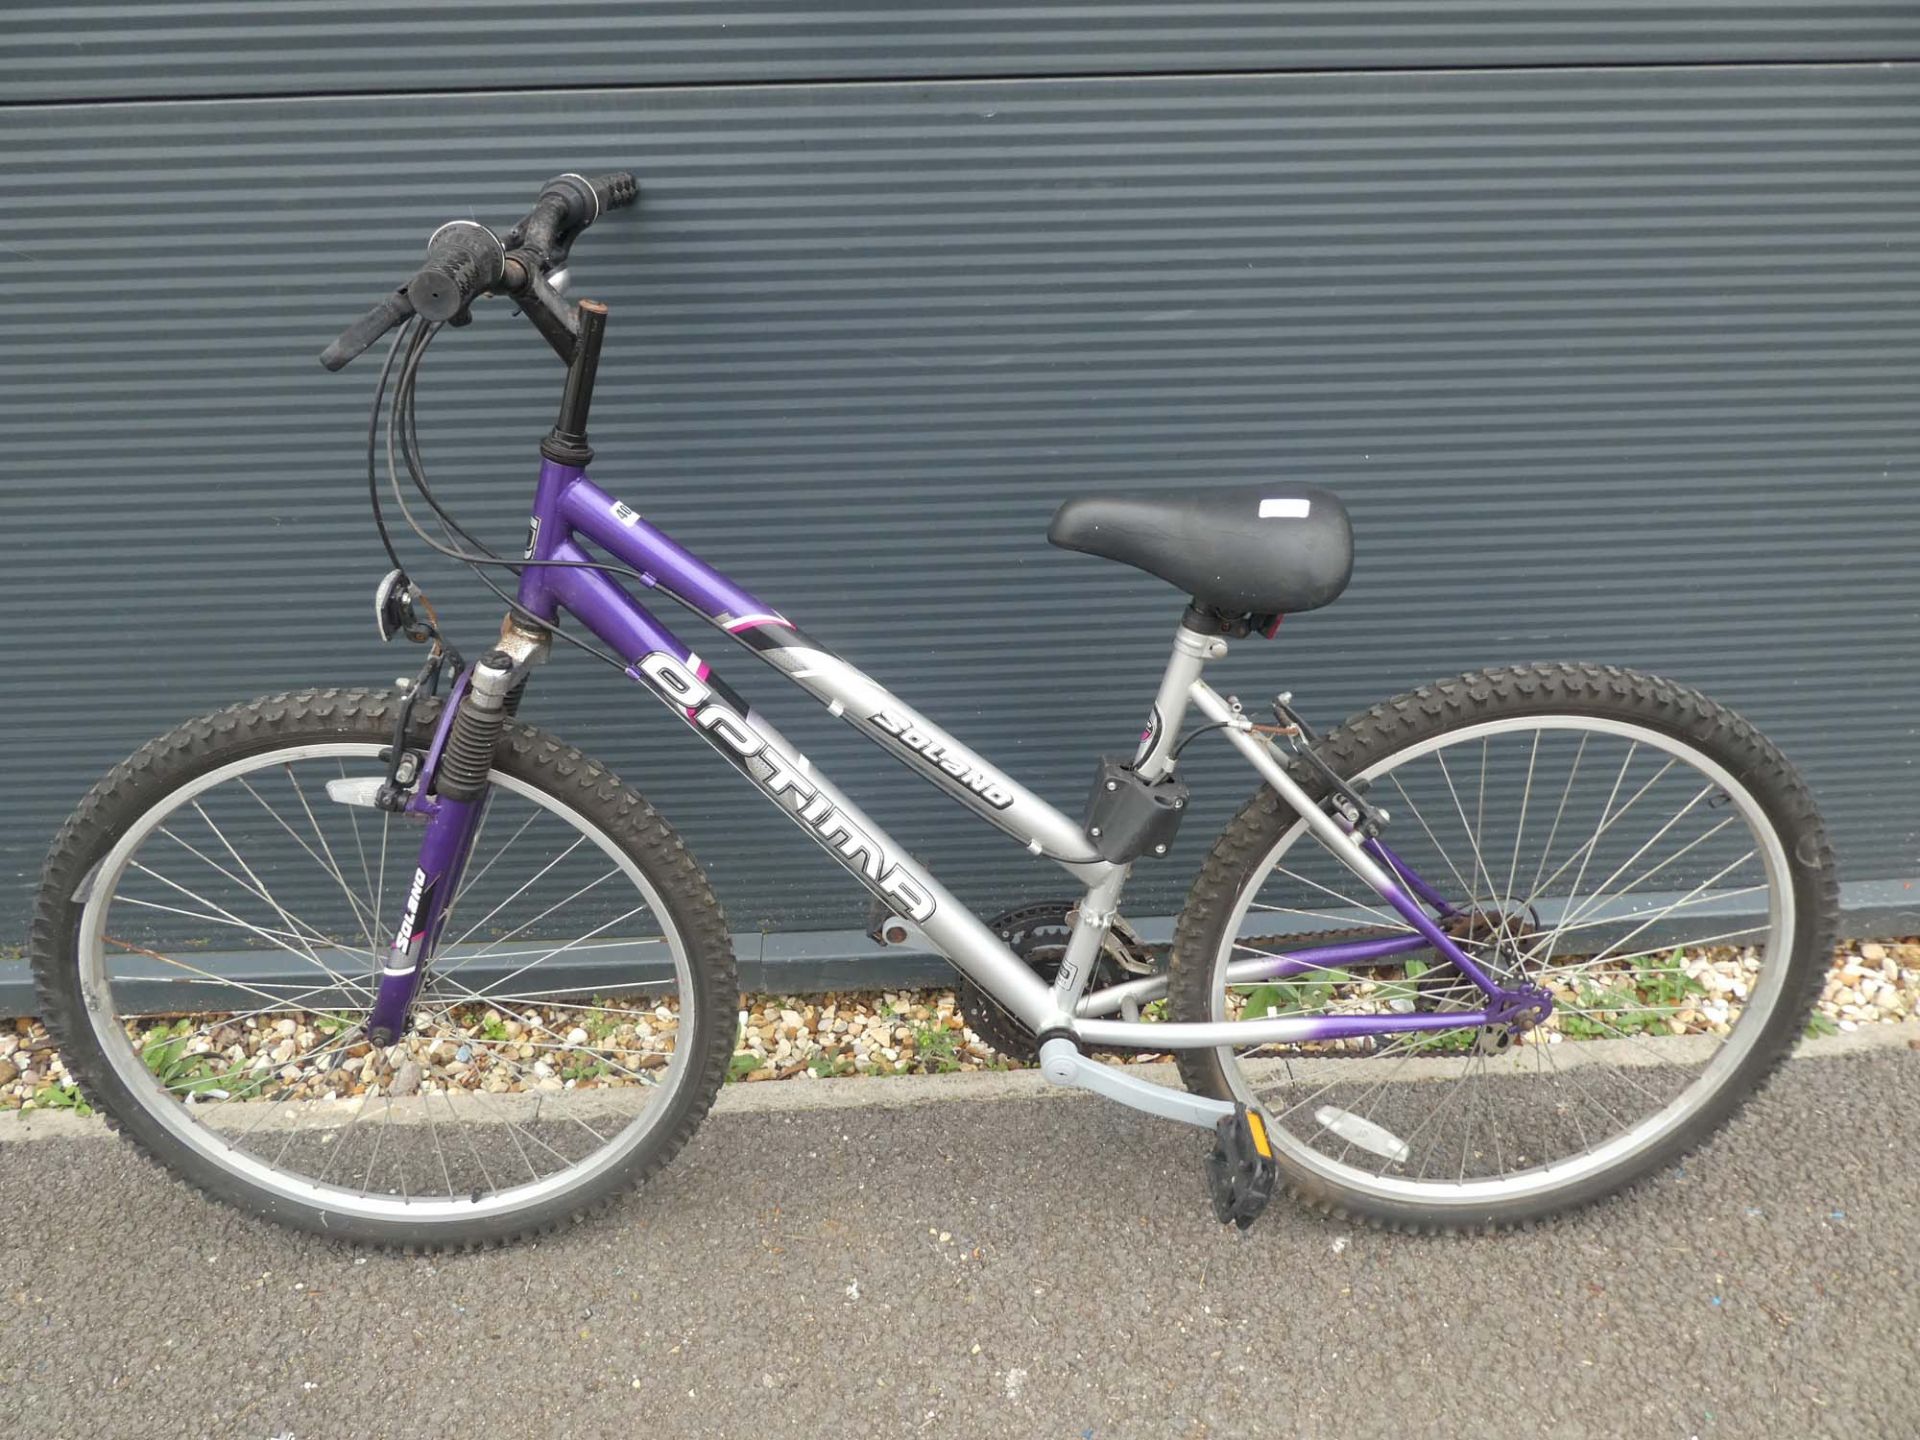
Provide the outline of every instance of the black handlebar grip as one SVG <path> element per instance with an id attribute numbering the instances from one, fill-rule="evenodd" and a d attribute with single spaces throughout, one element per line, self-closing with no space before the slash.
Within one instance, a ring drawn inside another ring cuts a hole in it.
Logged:
<path id="1" fill-rule="evenodd" d="M 621 171 L 593 178 L 590 183 L 600 204 L 601 213 L 630 206 L 636 201 L 638 192 L 637 181 L 631 172 Z"/>
<path id="2" fill-rule="evenodd" d="M 622 171 L 591 178 L 572 172 L 556 176 L 543 186 L 535 209 L 515 231 L 521 231 L 540 215 L 543 207 L 558 206 L 549 212 L 556 236 L 569 241 L 606 211 L 629 207 L 638 196 L 637 182 L 631 172 Z"/>
<path id="3" fill-rule="evenodd" d="M 488 228 L 472 221 L 453 221 L 439 228 L 429 240 L 427 260 L 405 288 L 414 311 L 431 321 L 442 322 L 455 318 L 479 294 L 497 284 L 503 275 L 505 252 L 500 239 Z"/>
<path id="4" fill-rule="evenodd" d="M 328 371 L 338 371 L 368 348 L 389 330 L 411 318 L 415 310 L 405 290 L 397 290 L 377 304 L 326 347 L 320 355 L 320 362 Z"/>

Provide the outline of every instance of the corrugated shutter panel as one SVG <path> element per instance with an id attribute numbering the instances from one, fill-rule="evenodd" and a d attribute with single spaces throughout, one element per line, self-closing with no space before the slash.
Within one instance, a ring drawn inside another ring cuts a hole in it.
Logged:
<path id="1" fill-rule="evenodd" d="M 568 0 L 564 3 L 290 0 L 255 6 L 222 0 L 72 1 L 10 8 L 0 39 L 0 100 L 460 90 L 860 79 L 1701 62 L 1909 59 L 1920 53 L 1920 12 L 1909 4 L 1827 0 L 1711 0 L 1687 5 L 1644 0 L 1544 5 L 1523 0 L 1468 4 L 1412 0 L 1224 0 L 1220 3 L 1005 4 L 991 7 L 901 3 L 822 4 L 773 0 L 746 7 L 695 0 Z"/>
<path id="2" fill-rule="evenodd" d="M 143 738 L 196 710 L 279 686 L 383 679 L 416 659 L 373 650 L 367 595 L 380 568 L 357 471 L 371 370 L 326 377 L 312 358 L 337 327 L 408 269 L 428 228 L 452 213 L 507 220 L 554 170 L 631 165 L 644 179 L 642 207 L 588 237 L 575 273 L 615 314 L 595 423 L 599 479 L 1063 806 L 1077 808 L 1095 755 L 1138 732 L 1179 600 L 1133 571 L 1048 550 L 1041 536 L 1056 500 L 1077 488 L 1302 476 L 1337 487 L 1354 510 L 1361 558 L 1349 597 L 1234 655 L 1221 683 L 1252 698 L 1286 687 L 1323 720 L 1436 674 L 1507 658 L 1602 657 L 1673 673 L 1743 707 L 1807 768 L 1836 827 L 1849 880 L 1916 872 L 1915 455 L 1920 446 L 1920 110 L 1914 65 L 1078 80 L 30 107 L 0 113 L 0 424 L 7 554 L 7 917 L 18 926 L 47 835 L 91 778 Z M 528 713 L 612 760 L 688 834 L 741 927 L 847 927 L 865 904 L 823 858 L 621 681 L 566 663 L 544 678 Z M 496 305 L 438 346 L 423 392 L 428 461 L 441 489 L 487 535 L 514 541 L 559 374 Z M 1061 882 L 712 641 L 723 670 L 969 900 L 986 908 L 1061 892 Z M 1129 901 L 1137 914 L 1174 909 L 1206 840 L 1251 778 L 1210 760 L 1174 864 L 1143 868 Z M 468 637 L 487 635 L 498 607 L 467 598 L 450 607 Z"/>

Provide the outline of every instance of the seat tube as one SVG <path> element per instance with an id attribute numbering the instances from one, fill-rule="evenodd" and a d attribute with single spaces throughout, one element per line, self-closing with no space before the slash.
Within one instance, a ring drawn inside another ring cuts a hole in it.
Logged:
<path id="1" fill-rule="evenodd" d="M 1218 637 L 1200 634 L 1183 625 L 1178 630 L 1134 763 L 1136 771 L 1149 780 L 1159 779 L 1172 769 L 1172 753 L 1178 741 L 1193 686 L 1200 678 L 1206 661 L 1225 653 L 1227 643 Z M 1111 866 L 1090 885 L 1081 902 L 1052 990 L 1059 1009 L 1071 1014 L 1086 991 L 1118 909 L 1120 895 L 1132 867 L 1126 865 Z"/>
<path id="2" fill-rule="evenodd" d="M 1191 698 L 1192 686 L 1201 678 L 1206 661 L 1224 656 L 1228 645 L 1220 636 L 1202 634 L 1183 624 L 1178 629 L 1165 671 L 1135 758 L 1134 768 L 1145 779 L 1156 780 L 1168 773 Z"/>
<path id="3" fill-rule="evenodd" d="M 1108 866 L 1108 873 L 1088 888 L 1075 912 L 1073 927 L 1052 987 L 1055 1004 L 1062 1013 L 1071 1014 L 1088 988 L 1117 912 L 1120 896 L 1131 867 L 1124 865 Z"/>

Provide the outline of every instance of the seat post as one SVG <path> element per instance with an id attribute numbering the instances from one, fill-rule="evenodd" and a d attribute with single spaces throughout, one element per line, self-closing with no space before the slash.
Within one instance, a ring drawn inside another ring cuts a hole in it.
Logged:
<path id="1" fill-rule="evenodd" d="M 1229 648 L 1226 639 L 1217 633 L 1202 633 L 1187 622 L 1194 612 L 1191 606 L 1176 633 L 1165 671 L 1134 761 L 1134 770 L 1147 780 L 1158 780 L 1172 768 L 1172 756 L 1189 705 L 1192 686 L 1201 678 L 1206 662 L 1224 656 Z"/>

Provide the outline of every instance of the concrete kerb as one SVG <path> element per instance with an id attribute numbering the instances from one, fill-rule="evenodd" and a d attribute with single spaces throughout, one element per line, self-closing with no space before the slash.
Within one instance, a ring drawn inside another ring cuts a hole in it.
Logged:
<path id="1" fill-rule="evenodd" d="M 859 1109 L 889 1109 L 959 1102 L 992 1103 L 997 1101 L 1078 1098 L 1085 1093 L 1049 1085 L 1036 1068 L 1015 1071 L 862 1078 L 818 1079 L 810 1078 L 729 1084 L 722 1089 L 712 1113 L 717 1116 Z M 1920 1050 L 1920 1019 L 1803 1039 L 1793 1058 L 1835 1058 L 1894 1049 Z M 99 1117 L 79 1117 L 64 1109 L 0 1113 L 0 1144 L 42 1140 L 100 1138 L 111 1132 Z M 1158 1084 L 1177 1086 L 1180 1081 L 1174 1064 L 1161 1062 L 1127 1067 L 1129 1073 Z M 1578 1052 L 1621 1042 L 1596 1041 L 1554 1047 L 1562 1068 Z M 1435 1076 L 1408 1075 L 1408 1083 L 1417 1083 Z M 1343 1062 L 1330 1058 L 1319 1063 L 1332 1066 Z"/>

